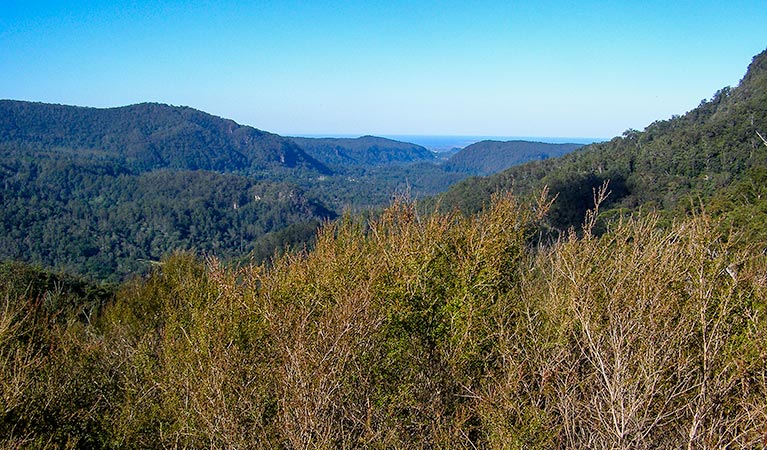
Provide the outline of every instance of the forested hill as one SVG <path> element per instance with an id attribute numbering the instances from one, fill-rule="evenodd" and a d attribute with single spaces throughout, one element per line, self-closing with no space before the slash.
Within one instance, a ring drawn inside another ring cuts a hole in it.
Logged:
<path id="1" fill-rule="evenodd" d="M 436 161 L 436 155 L 420 145 L 372 136 L 363 136 L 358 138 L 317 138 L 295 137 L 290 138 L 310 155 L 327 165 L 336 166 L 378 166 L 397 163 L 405 163 L 419 161 Z"/>
<path id="2" fill-rule="evenodd" d="M 451 156 L 446 166 L 448 170 L 469 173 L 475 175 L 489 175 L 529 161 L 546 159 L 561 156 L 580 148 L 582 144 L 567 143 L 557 144 L 517 140 L 505 141 L 484 140 L 470 145 Z"/>
<path id="3" fill-rule="evenodd" d="M 252 258 L 259 260 L 290 243 L 309 240 L 320 222 L 337 217 L 335 212 L 296 184 L 331 172 L 288 139 L 188 108 L 146 104 L 108 109 L 86 108 L 14 101 L 0 101 L 0 224 L 0 260 L 11 259 L 105 279 L 118 280 L 146 269 L 149 261 L 157 261 L 165 254 L 179 250 L 192 250 L 204 254 L 214 254 L 225 259 Z"/>
<path id="4" fill-rule="evenodd" d="M 493 192 L 512 188 L 521 193 L 535 191 L 547 185 L 558 198 L 549 217 L 553 227 L 564 228 L 581 222 L 584 213 L 593 203 L 593 189 L 608 180 L 611 193 L 605 206 L 614 209 L 633 210 L 637 208 L 678 211 L 700 201 L 728 204 L 730 208 L 752 206 L 761 196 L 755 190 L 764 189 L 767 148 L 757 132 L 767 136 L 767 51 L 755 56 L 746 74 L 737 87 L 723 89 L 688 113 L 652 123 L 642 131 L 630 130 L 608 142 L 589 145 L 563 157 L 525 164 L 486 178 L 471 178 L 455 185 L 442 197 L 442 204 L 449 207 L 456 206 L 467 212 L 477 211 L 488 201 Z M 750 202 L 751 206 L 735 204 L 743 201 Z"/>
<path id="5" fill-rule="evenodd" d="M 133 175 L 105 163 L 33 162 L 22 164 L 2 160 L 0 167 L 0 260 L 10 259 L 60 269 L 101 279 L 119 280 L 142 272 L 164 255 L 179 250 L 193 250 L 199 253 L 216 255 L 227 260 L 251 257 L 260 260 L 292 242 L 309 240 L 320 222 L 337 215 L 293 185 L 255 180 L 243 176 L 202 171 L 160 170 Z"/>
<path id="6" fill-rule="evenodd" d="M 195 170 L 199 169 L 255 175 L 272 174 L 276 171 L 288 172 L 292 175 L 302 172 L 328 174 L 329 170 L 288 139 L 190 108 L 151 103 L 104 109 L 5 100 L 0 102 L 0 151 L 5 154 L 97 159 L 114 161 L 131 170 L 142 172 L 162 168 Z"/>

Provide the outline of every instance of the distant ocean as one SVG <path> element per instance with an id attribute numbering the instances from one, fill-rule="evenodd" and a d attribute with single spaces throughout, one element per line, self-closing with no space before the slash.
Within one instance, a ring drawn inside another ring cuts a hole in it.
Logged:
<path id="1" fill-rule="evenodd" d="M 604 138 L 546 137 L 495 136 L 467 136 L 445 135 L 390 135 L 386 134 L 377 136 L 420 145 L 430 150 L 437 152 L 443 152 L 452 150 L 457 148 L 460 149 L 477 142 L 485 140 L 494 140 L 501 141 L 520 140 L 558 144 L 559 143 L 568 143 L 587 144 L 609 140 Z M 314 137 L 356 138 L 360 135 L 336 134 L 301 134 L 298 136 L 307 137 Z"/>

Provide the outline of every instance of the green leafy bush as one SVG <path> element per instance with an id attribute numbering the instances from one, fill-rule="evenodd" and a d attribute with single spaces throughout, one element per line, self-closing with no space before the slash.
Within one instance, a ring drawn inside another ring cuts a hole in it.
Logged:
<path id="1" fill-rule="evenodd" d="M 550 246 L 539 246 L 534 235 L 551 204 L 545 195 L 522 201 L 510 195 L 497 195 L 482 212 L 469 217 L 456 213 L 420 214 L 415 204 L 399 200 L 376 218 L 349 216 L 323 227 L 312 249 L 275 255 L 271 264 L 225 267 L 217 260 L 180 252 L 167 257 L 147 276 L 124 283 L 89 321 L 55 319 L 28 290 L 7 290 L 0 316 L 1 437 L 7 446 L 86 448 L 555 448 L 645 448 L 756 447 L 762 442 L 767 415 L 767 323 L 764 316 L 767 285 L 765 256 L 734 236 L 721 234 L 722 223 L 701 214 L 662 227 L 654 216 L 618 218 L 594 234 L 598 210 L 588 212 L 582 232 L 572 231 Z M 88 303 L 81 294 L 72 301 Z"/>

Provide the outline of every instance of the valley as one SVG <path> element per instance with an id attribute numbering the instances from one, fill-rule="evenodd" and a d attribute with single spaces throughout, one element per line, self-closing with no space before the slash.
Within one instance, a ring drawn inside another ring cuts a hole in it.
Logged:
<path id="1" fill-rule="evenodd" d="M 767 51 L 755 55 L 738 86 L 722 88 L 693 109 L 602 142 L 570 145 L 488 140 L 439 157 L 420 145 L 377 137 L 319 138 L 283 137 L 188 108 L 151 103 L 104 109 L 2 100 L 0 108 L 0 448 L 321 448 L 604 448 L 764 448 L 767 419 L 767 131 Z"/>
<path id="2" fill-rule="evenodd" d="M 395 197 L 423 198 L 445 191 L 450 185 L 473 174 L 502 170 L 513 164 L 549 155 L 545 149 L 562 147 L 553 144 L 528 143 L 528 147 L 543 149 L 538 153 L 520 153 L 512 147 L 507 153 L 519 155 L 508 161 L 493 159 L 502 149 L 487 150 L 456 170 L 426 148 L 413 144 L 369 136 L 357 138 L 286 138 L 185 107 L 154 104 L 142 104 L 117 108 L 99 109 L 2 100 L 0 106 L 0 198 L 4 206 L 1 217 L 0 257 L 116 282 L 150 267 L 148 263 L 174 251 L 186 250 L 234 261 L 265 260 L 289 246 L 299 247 L 311 242 L 316 227 L 347 212 L 362 212 L 383 208 Z M 461 159 L 461 151 L 452 158 Z"/>

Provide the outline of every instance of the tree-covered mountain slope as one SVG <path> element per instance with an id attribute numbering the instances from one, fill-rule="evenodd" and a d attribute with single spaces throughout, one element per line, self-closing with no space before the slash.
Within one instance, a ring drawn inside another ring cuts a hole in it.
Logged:
<path id="1" fill-rule="evenodd" d="M 277 135 L 246 126 L 190 108 L 150 103 L 103 109 L 6 100 L 0 102 L 0 151 L 4 155 L 17 155 L 22 158 L 50 155 L 114 161 L 134 171 L 146 171 L 161 168 L 236 172 L 250 175 L 267 176 L 276 172 L 293 174 L 303 172 L 329 174 L 327 167 L 308 155 L 290 140 Z"/>
<path id="2" fill-rule="evenodd" d="M 475 211 L 488 202 L 492 192 L 508 189 L 523 193 L 549 186 L 553 195 L 559 195 L 549 218 L 555 227 L 564 228 L 580 222 L 586 209 L 593 204 L 593 189 L 608 180 L 611 193 L 604 207 L 633 210 L 637 208 L 677 211 L 689 207 L 691 203 L 705 202 L 718 192 L 738 182 L 747 180 L 767 165 L 767 148 L 758 134 L 767 135 L 767 51 L 754 57 L 746 74 L 737 87 L 723 89 L 688 113 L 652 123 L 642 131 L 630 130 L 608 142 L 589 145 L 563 157 L 525 164 L 486 178 L 471 178 L 453 186 L 441 199 L 443 205 L 456 206 L 466 211 Z"/>
<path id="3" fill-rule="evenodd" d="M 367 167 L 421 161 L 435 161 L 437 158 L 435 154 L 420 145 L 372 136 L 364 136 L 357 138 L 321 138 L 291 137 L 290 139 L 297 144 L 305 151 L 316 159 L 329 166 L 362 166 Z"/>
<path id="4" fill-rule="evenodd" d="M 160 170 L 134 175 L 106 163 L 33 162 L 16 165 L 10 172 L 6 163 L 0 170 L 0 247 L 0 259 L 18 260 L 57 268 L 98 278 L 118 280 L 148 268 L 148 261 L 156 261 L 169 252 L 185 249 L 218 256 L 227 260 L 243 258 L 254 252 L 262 259 L 285 244 L 267 236 L 292 226 L 292 232 L 305 234 L 299 224 L 314 231 L 321 221 L 334 218 L 336 214 L 292 185 L 255 180 L 241 176 L 203 171 Z M 291 235 L 283 233 L 284 242 L 291 242 Z"/>
<path id="5" fill-rule="evenodd" d="M 336 217 L 339 210 L 383 207 L 397 193 L 412 192 L 415 196 L 436 194 L 466 175 L 445 172 L 431 152 L 417 145 L 369 136 L 356 139 L 302 141 L 336 168 L 335 172 L 309 154 L 292 140 L 189 108 L 149 103 L 105 109 L 2 100 L 0 109 L 0 260 L 17 260 L 100 278 L 120 279 L 142 269 L 165 253 L 185 249 L 229 259 L 254 258 L 260 261 L 289 244 L 301 244 L 312 239 L 318 223 Z M 343 146 L 343 158 L 334 159 L 320 149 L 328 145 Z"/>
<path id="6" fill-rule="evenodd" d="M 450 157 L 446 165 L 448 170 L 469 173 L 473 175 L 490 175 L 529 161 L 540 160 L 561 156 L 571 152 L 583 146 L 582 144 L 567 143 L 557 144 L 519 140 L 505 141 L 484 140 L 467 146 Z"/>
<path id="7" fill-rule="evenodd" d="M 192 109 L 153 104 L 145 104 L 109 109 L 86 108 L 13 101 L 0 101 L 0 234 L 0 260 L 17 260 L 103 279 L 119 279 L 148 268 L 147 261 L 158 260 L 165 254 L 182 248 L 227 259 L 268 256 L 288 243 L 307 240 L 321 222 L 338 215 L 296 184 L 300 181 L 330 174 L 330 170 L 287 139 Z"/>

